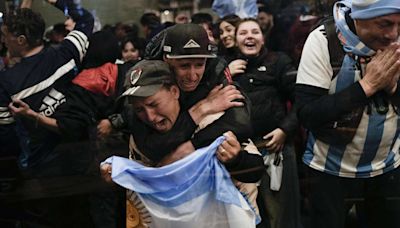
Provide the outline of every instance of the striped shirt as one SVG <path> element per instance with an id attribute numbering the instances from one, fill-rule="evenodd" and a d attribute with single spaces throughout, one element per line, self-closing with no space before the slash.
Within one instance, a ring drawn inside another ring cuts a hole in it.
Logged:
<path id="1" fill-rule="evenodd" d="M 379 114 L 373 107 L 370 111 L 365 107 L 361 120 L 354 137 L 351 142 L 346 145 L 341 146 L 337 145 L 330 145 L 319 140 L 309 131 L 306 149 L 303 159 L 304 163 L 314 169 L 334 175 L 343 177 L 356 178 L 366 178 L 378 175 L 394 169 L 399 166 L 400 162 L 399 151 L 400 142 L 399 137 L 399 118 L 392 105 L 389 105 L 389 111 L 385 114 Z M 329 94 L 335 94 L 352 85 L 361 78 L 361 70 L 355 70 L 354 64 L 350 64 L 342 67 L 337 76 L 332 80 L 333 71 L 329 59 L 328 45 L 323 26 L 315 30 L 310 34 L 304 47 L 301 61 L 298 72 L 297 84 L 306 85 L 329 90 Z"/>
<path id="2" fill-rule="evenodd" d="M 0 73 L 0 127 L 5 128 L 10 127 L 15 120 L 8 109 L 8 106 L 12 99 L 19 99 L 25 102 L 35 111 L 45 116 L 49 117 L 53 115 L 58 107 L 65 102 L 65 97 L 62 90 L 67 82 L 73 79 L 77 72 L 77 63 L 79 64 L 86 50 L 88 42 L 87 36 L 83 33 L 79 31 L 72 31 L 65 39 L 58 48 L 49 47 L 44 49 L 38 54 L 22 59 L 20 63 L 9 69 Z M 17 121 L 20 145 L 22 145 L 21 164 L 22 167 L 33 165 L 47 155 L 52 154 L 52 148 L 61 140 L 59 135 L 50 132 L 46 129 L 37 127 L 34 121 L 22 118 Z"/>

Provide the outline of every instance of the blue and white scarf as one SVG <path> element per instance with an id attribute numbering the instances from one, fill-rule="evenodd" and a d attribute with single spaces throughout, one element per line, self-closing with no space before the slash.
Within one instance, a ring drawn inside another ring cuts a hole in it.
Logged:
<path id="1" fill-rule="evenodd" d="M 351 3 L 347 1 L 340 1 L 336 3 L 335 2 L 333 14 L 339 38 L 343 46 L 345 52 L 353 54 L 362 57 L 370 57 L 374 55 L 375 51 L 366 46 L 363 42 L 359 40 L 358 36 L 352 32 L 347 24 L 345 17 L 346 12 L 350 11 Z"/>

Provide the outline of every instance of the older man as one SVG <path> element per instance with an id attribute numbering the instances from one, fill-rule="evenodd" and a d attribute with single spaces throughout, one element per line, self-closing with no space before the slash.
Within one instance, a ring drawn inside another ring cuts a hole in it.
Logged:
<path id="1" fill-rule="evenodd" d="M 56 89 L 56 85 L 60 88 L 73 78 L 87 48 L 88 41 L 87 37 L 92 33 L 93 25 L 93 17 L 88 11 L 78 6 L 71 0 L 47 0 L 59 9 L 73 17 L 76 22 L 75 30 L 70 33 L 60 45 L 59 48 L 45 47 L 43 43 L 43 36 L 45 25 L 43 18 L 37 13 L 25 8 L 19 9 L 14 13 L 6 14 L 1 28 L 2 38 L 11 56 L 21 58 L 21 62 L 12 67 L 0 73 L 0 148 L 1 156 L 10 152 L 19 153 L 18 164 L 24 178 L 44 178 L 66 176 L 84 173 L 87 169 L 86 165 L 63 166 L 70 161 L 78 162 L 91 161 L 92 157 L 89 153 L 82 153 L 78 150 L 71 149 L 70 144 L 62 144 L 62 139 L 59 135 L 37 125 L 34 121 L 12 117 L 10 109 L 16 104 L 8 106 L 14 99 L 20 99 L 27 103 L 42 116 L 51 117 L 59 106 L 65 102 L 65 97 L 61 89 Z M 32 193 L 33 197 L 48 198 L 29 202 L 25 208 L 27 213 L 34 215 L 38 220 L 29 222 L 56 227 L 89 227 L 91 222 L 88 212 L 84 207 L 84 202 L 81 196 L 60 197 Z M 58 184 L 53 182 L 45 185 L 50 188 Z"/>
<path id="2" fill-rule="evenodd" d="M 400 33 L 400 1 L 382 0 L 369 1 L 353 0 L 353 2 L 341 1 L 335 4 L 333 13 L 338 37 L 346 54 L 339 72 L 334 75 L 330 61 L 328 42 L 338 42 L 327 39 L 324 25 L 311 32 L 305 44 L 297 78 L 297 97 L 299 118 L 310 132 L 303 160 L 306 165 L 310 167 L 310 196 L 313 227 L 344 227 L 346 210 L 345 203 L 346 198 L 359 197 L 363 198 L 369 227 L 399 227 L 400 225 L 396 217 L 400 210 L 400 203 L 392 198 L 400 191 L 399 181 L 400 175 L 398 167 L 400 163 L 399 148 L 400 144 L 398 112 L 400 92 L 398 86 L 400 71 L 400 45 L 398 41 Z"/>

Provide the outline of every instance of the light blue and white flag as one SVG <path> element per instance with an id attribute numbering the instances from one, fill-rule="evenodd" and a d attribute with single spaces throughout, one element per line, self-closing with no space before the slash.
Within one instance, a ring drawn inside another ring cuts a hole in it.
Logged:
<path id="1" fill-rule="evenodd" d="M 212 10 L 217 13 L 220 18 L 221 18 L 227 15 L 234 14 L 235 14 L 241 18 L 246 18 L 250 17 L 252 18 L 256 18 L 258 14 L 257 1 L 255 0 L 214 0 L 212 6 Z"/>
<path id="2" fill-rule="evenodd" d="M 151 218 L 151 228 L 179 228 L 196 227 L 219 228 L 246 228 L 255 227 L 256 223 L 256 218 L 255 214 L 241 194 L 233 184 L 229 174 L 225 168 L 218 160 L 215 155 L 216 149 L 223 141 L 225 137 L 220 137 L 209 146 L 199 149 L 190 155 L 178 161 L 166 166 L 157 168 L 147 167 L 128 159 L 115 156 L 109 158 L 104 162 L 112 164 L 112 178 L 114 182 L 136 193 L 146 208 Z"/>

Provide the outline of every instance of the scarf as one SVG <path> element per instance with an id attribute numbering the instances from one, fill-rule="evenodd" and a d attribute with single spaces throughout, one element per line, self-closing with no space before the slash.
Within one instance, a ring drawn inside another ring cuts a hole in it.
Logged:
<path id="1" fill-rule="evenodd" d="M 343 46 L 344 51 L 347 53 L 343 60 L 341 69 L 339 72 L 335 92 L 336 93 L 348 87 L 356 81 L 360 80 L 362 76 L 362 72 L 365 72 L 365 68 L 369 58 L 377 53 L 364 44 L 357 35 L 352 32 L 346 20 L 346 14 L 351 10 L 351 2 L 344 0 L 335 3 L 333 13 L 338 37 Z M 372 103 L 378 109 L 382 109 L 387 111 L 387 107 L 388 103 L 387 96 L 384 92 L 378 92 L 369 99 L 370 101 L 368 105 L 368 114 L 371 114 Z M 353 66 L 357 66 L 361 72 L 361 75 L 355 73 L 356 67 Z"/>
<path id="2" fill-rule="evenodd" d="M 366 46 L 363 42 L 359 40 L 358 36 L 352 32 L 347 24 L 345 17 L 346 13 L 350 10 L 351 4 L 347 1 L 340 1 L 335 3 L 333 13 L 335 22 L 337 29 L 339 39 L 343 46 L 345 52 L 362 57 L 370 57 L 374 55 L 375 51 Z"/>

